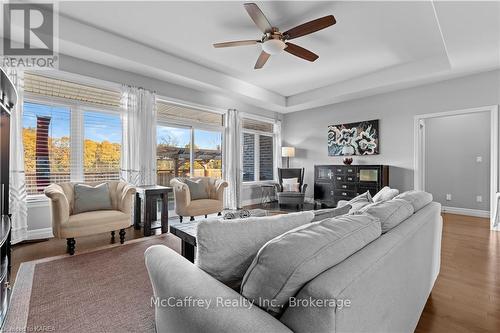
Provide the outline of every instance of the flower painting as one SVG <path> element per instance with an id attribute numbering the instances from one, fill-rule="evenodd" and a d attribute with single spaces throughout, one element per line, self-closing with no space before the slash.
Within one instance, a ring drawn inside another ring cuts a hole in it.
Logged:
<path id="1" fill-rule="evenodd" d="M 379 153 L 379 139 L 378 120 L 370 120 L 361 122 L 337 125 L 330 125 L 328 128 L 328 152 L 329 156 L 365 155 L 373 155 Z"/>

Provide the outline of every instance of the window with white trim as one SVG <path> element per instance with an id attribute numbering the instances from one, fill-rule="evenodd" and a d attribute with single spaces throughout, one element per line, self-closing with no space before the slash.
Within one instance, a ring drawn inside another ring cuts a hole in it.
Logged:
<path id="1" fill-rule="evenodd" d="M 23 119 L 23 137 L 25 164 L 26 185 L 28 195 L 42 194 L 45 187 L 51 183 L 58 183 L 72 181 L 83 181 L 88 182 L 119 179 L 122 133 L 120 113 L 120 92 L 80 84 L 33 74 L 25 73 Z"/>
<path id="2" fill-rule="evenodd" d="M 243 182 L 266 181 L 270 181 L 274 179 L 274 167 L 275 163 L 274 158 L 274 139 L 273 123 L 249 118 L 244 118 L 242 122 L 242 156 Z"/>

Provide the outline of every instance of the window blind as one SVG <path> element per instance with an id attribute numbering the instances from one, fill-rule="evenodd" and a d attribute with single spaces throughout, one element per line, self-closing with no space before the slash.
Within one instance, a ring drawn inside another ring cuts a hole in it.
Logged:
<path id="1" fill-rule="evenodd" d="M 49 77 L 31 73 L 25 73 L 24 78 L 24 91 L 34 94 L 44 96 L 61 98 L 92 104 L 116 107 L 120 107 L 121 97 L 120 91 L 115 91 L 87 85 Z"/>
<path id="2" fill-rule="evenodd" d="M 273 132 L 273 124 L 269 122 L 262 121 L 248 118 L 244 118 L 242 121 L 242 125 L 243 129 L 253 130 L 272 134 Z"/>
<path id="3" fill-rule="evenodd" d="M 173 120 L 173 121 L 178 120 L 184 123 L 194 123 L 214 125 L 223 126 L 223 115 L 218 113 L 196 109 L 168 103 L 160 101 L 157 101 L 157 121 L 167 123 Z"/>

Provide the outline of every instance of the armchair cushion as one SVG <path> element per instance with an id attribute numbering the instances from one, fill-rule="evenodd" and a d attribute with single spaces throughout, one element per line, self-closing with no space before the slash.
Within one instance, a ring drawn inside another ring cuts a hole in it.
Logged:
<path id="1" fill-rule="evenodd" d="M 111 210 L 112 206 L 110 196 L 109 188 L 107 183 L 103 183 L 95 186 L 84 184 L 75 184 L 74 189 L 74 214 L 77 214 L 90 211 L 105 210 Z"/>
<path id="2" fill-rule="evenodd" d="M 207 189 L 206 183 L 204 182 L 200 179 L 194 180 L 188 179 L 184 179 L 184 183 L 188 186 L 191 200 L 208 199 L 209 199 L 209 195 Z"/>
<path id="3" fill-rule="evenodd" d="M 286 178 L 282 179 L 283 189 L 283 191 L 288 192 L 300 192 L 300 182 L 299 184 L 298 179 L 297 177 L 295 178 Z"/>

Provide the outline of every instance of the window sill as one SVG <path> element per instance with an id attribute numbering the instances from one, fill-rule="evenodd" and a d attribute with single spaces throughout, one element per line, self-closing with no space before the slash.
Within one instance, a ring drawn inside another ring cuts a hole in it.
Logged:
<path id="1" fill-rule="evenodd" d="M 41 194 L 39 195 L 29 195 L 27 198 L 27 206 L 30 207 L 39 207 L 48 206 L 50 201 L 45 195 Z"/>

